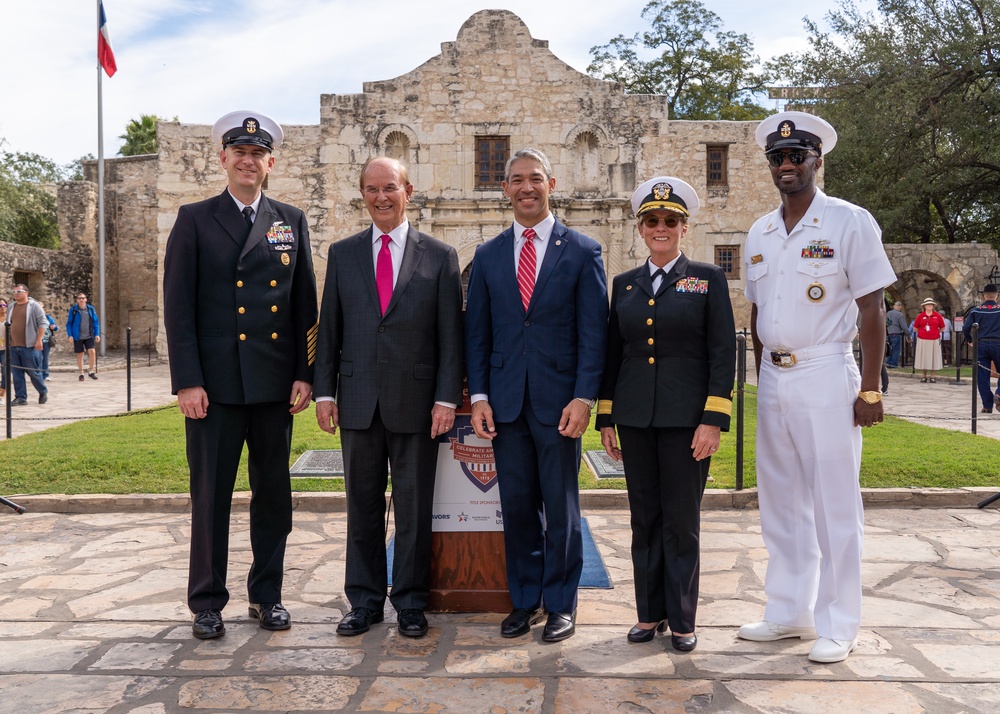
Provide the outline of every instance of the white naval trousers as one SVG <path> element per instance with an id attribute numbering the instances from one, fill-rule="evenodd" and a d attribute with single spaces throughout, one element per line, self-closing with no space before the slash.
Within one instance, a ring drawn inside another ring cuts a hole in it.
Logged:
<path id="1" fill-rule="evenodd" d="M 841 640 L 854 640 L 860 627 L 862 595 L 861 564 L 863 537 L 863 509 L 859 481 L 862 440 L 860 427 L 853 426 L 853 406 L 860 387 L 860 375 L 852 353 L 846 352 L 813 358 L 786 368 L 773 365 L 765 348 L 759 377 L 756 469 L 762 534 L 769 556 L 765 581 L 766 605 L 764 619 L 788 626 L 815 626 L 818 636 Z"/>

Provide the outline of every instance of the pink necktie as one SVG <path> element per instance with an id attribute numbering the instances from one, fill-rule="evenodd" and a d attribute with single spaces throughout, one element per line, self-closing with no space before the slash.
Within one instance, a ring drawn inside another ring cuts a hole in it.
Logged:
<path id="1" fill-rule="evenodd" d="M 531 298 L 535 282 L 536 266 L 536 250 L 533 241 L 536 235 L 535 231 L 529 228 L 522 234 L 525 239 L 518 262 L 517 277 L 522 301 L 525 311 L 527 311 Z"/>
<path id="2" fill-rule="evenodd" d="M 387 307 L 391 299 L 393 290 L 393 270 L 391 254 L 389 248 L 390 236 L 386 235 L 381 235 L 382 245 L 377 256 L 376 271 L 376 284 L 380 304 L 381 312 L 384 316 Z"/>

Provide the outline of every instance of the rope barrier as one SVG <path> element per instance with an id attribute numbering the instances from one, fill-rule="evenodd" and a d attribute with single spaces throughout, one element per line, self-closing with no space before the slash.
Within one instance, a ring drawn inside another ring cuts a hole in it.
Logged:
<path id="1" fill-rule="evenodd" d="M 135 409 L 130 412 L 121 412 L 113 414 L 94 415 L 90 416 L 83 415 L 79 415 L 59 417 L 12 417 L 11 422 L 22 421 L 75 421 L 89 419 L 98 419 L 128 417 L 144 414 L 148 414 L 177 408 L 175 404 L 171 404 L 158 407 L 143 409 Z M 0 422 L 6 422 L 6 415 L 0 415 Z"/>

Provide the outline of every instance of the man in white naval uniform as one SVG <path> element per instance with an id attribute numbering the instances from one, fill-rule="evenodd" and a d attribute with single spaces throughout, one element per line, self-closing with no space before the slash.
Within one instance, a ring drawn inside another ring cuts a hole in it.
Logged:
<path id="1" fill-rule="evenodd" d="M 747 239 L 747 299 L 752 303 L 751 328 L 758 375 L 757 475 L 762 532 L 769 557 L 765 585 L 767 600 L 763 621 L 742 626 L 738 634 L 742 639 L 769 641 L 792 637 L 816 639 L 808 658 L 818 662 L 841 662 L 855 648 L 860 624 L 862 593 L 860 572 L 863 536 L 863 509 L 859 480 L 862 440 L 860 427 L 873 426 L 884 419 L 879 380 L 885 345 L 885 313 L 883 289 L 897 279 L 882 246 L 880 229 L 868 211 L 842 200 L 829 197 L 816 187 L 816 175 L 837 139 L 833 126 L 818 117 L 800 112 L 783 112 L 761 121 L 755 138 L 765 152 L 782 205 L 753 224 Z M 863 374 L 859 373 L 850 345 L 858 332 L 859 311 Z"/>

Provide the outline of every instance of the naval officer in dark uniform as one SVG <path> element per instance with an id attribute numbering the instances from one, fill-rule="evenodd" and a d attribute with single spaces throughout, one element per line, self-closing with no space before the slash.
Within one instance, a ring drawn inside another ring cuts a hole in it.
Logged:
<path id="1" fill-rule="evenodd" d="M 192 506 L 192 523 L 188 605 L 194 614 L 193 635 L 202 640 L 225 634 L 221 612 L 230 598 L 226 587 L 230 511 L 232 492 L 243 445 L 247 444 L 249 477 L 251 489 L 250 538 L 253 557 L 247 584 L 250 615 L 265 629 L 280 630 L 290 628 L 290 616 L 281 604 L 284 550 L 292 522 L 289 458 L 293 416 L 310 404 L 317 323 L 316 287 L 306 218 L 301 210 L 265 197 L 260 190 L 275 161 L 272 150 L 280 146 L 284 134 L 279 124 L 260 112 L 242 111 L 228 114 L 212 127 L 213 146 L 221 146 L 220 162 L 228 177 L 228 188 L 214 198 L 181 207 L 167 243 L 164 264 L 164 319 L 169 352 L 172 388 L 185 419 Z"/>
<path id="2" fill-rule="evenodd" d="M 972 342 L 971 331 L 973 324 L 978 325 L 977 386 L 982 402 L 982 413 L 992 413 L 996 399 L 991 386 L 991 365 L 1000 366 L 1000 305 L 997 301 L 999 287 L 993 283 L 988 283 L 983 290 L 983 302 L 968 313 L 964 322 L 963 331 L 966 341 Z"/>
<path id="3" fill-rule="evenodd" d="M 720 445 L 720 431 L 729 429 L 735 368 L 735 328 L 727 281 L 719 266 L 689 260 L 679 248 L 700 203 L 691 185 L 675 177 L 661 176 L 641 184 L 631 197 L 638 230 L 650 253 L 644 264 L 618 275 L 613 281 L 606 362 L 596 422 L 609 457 L 624 461 L 631 516 L 633 562 L 638 623 L 627 635 L 630 642 L 647 642 L 669 625 L 673 649 L 687 653 L 696 647 L 695 620 L 699 589 L 700 506 L 709 471 L 710 458 Z"/>

